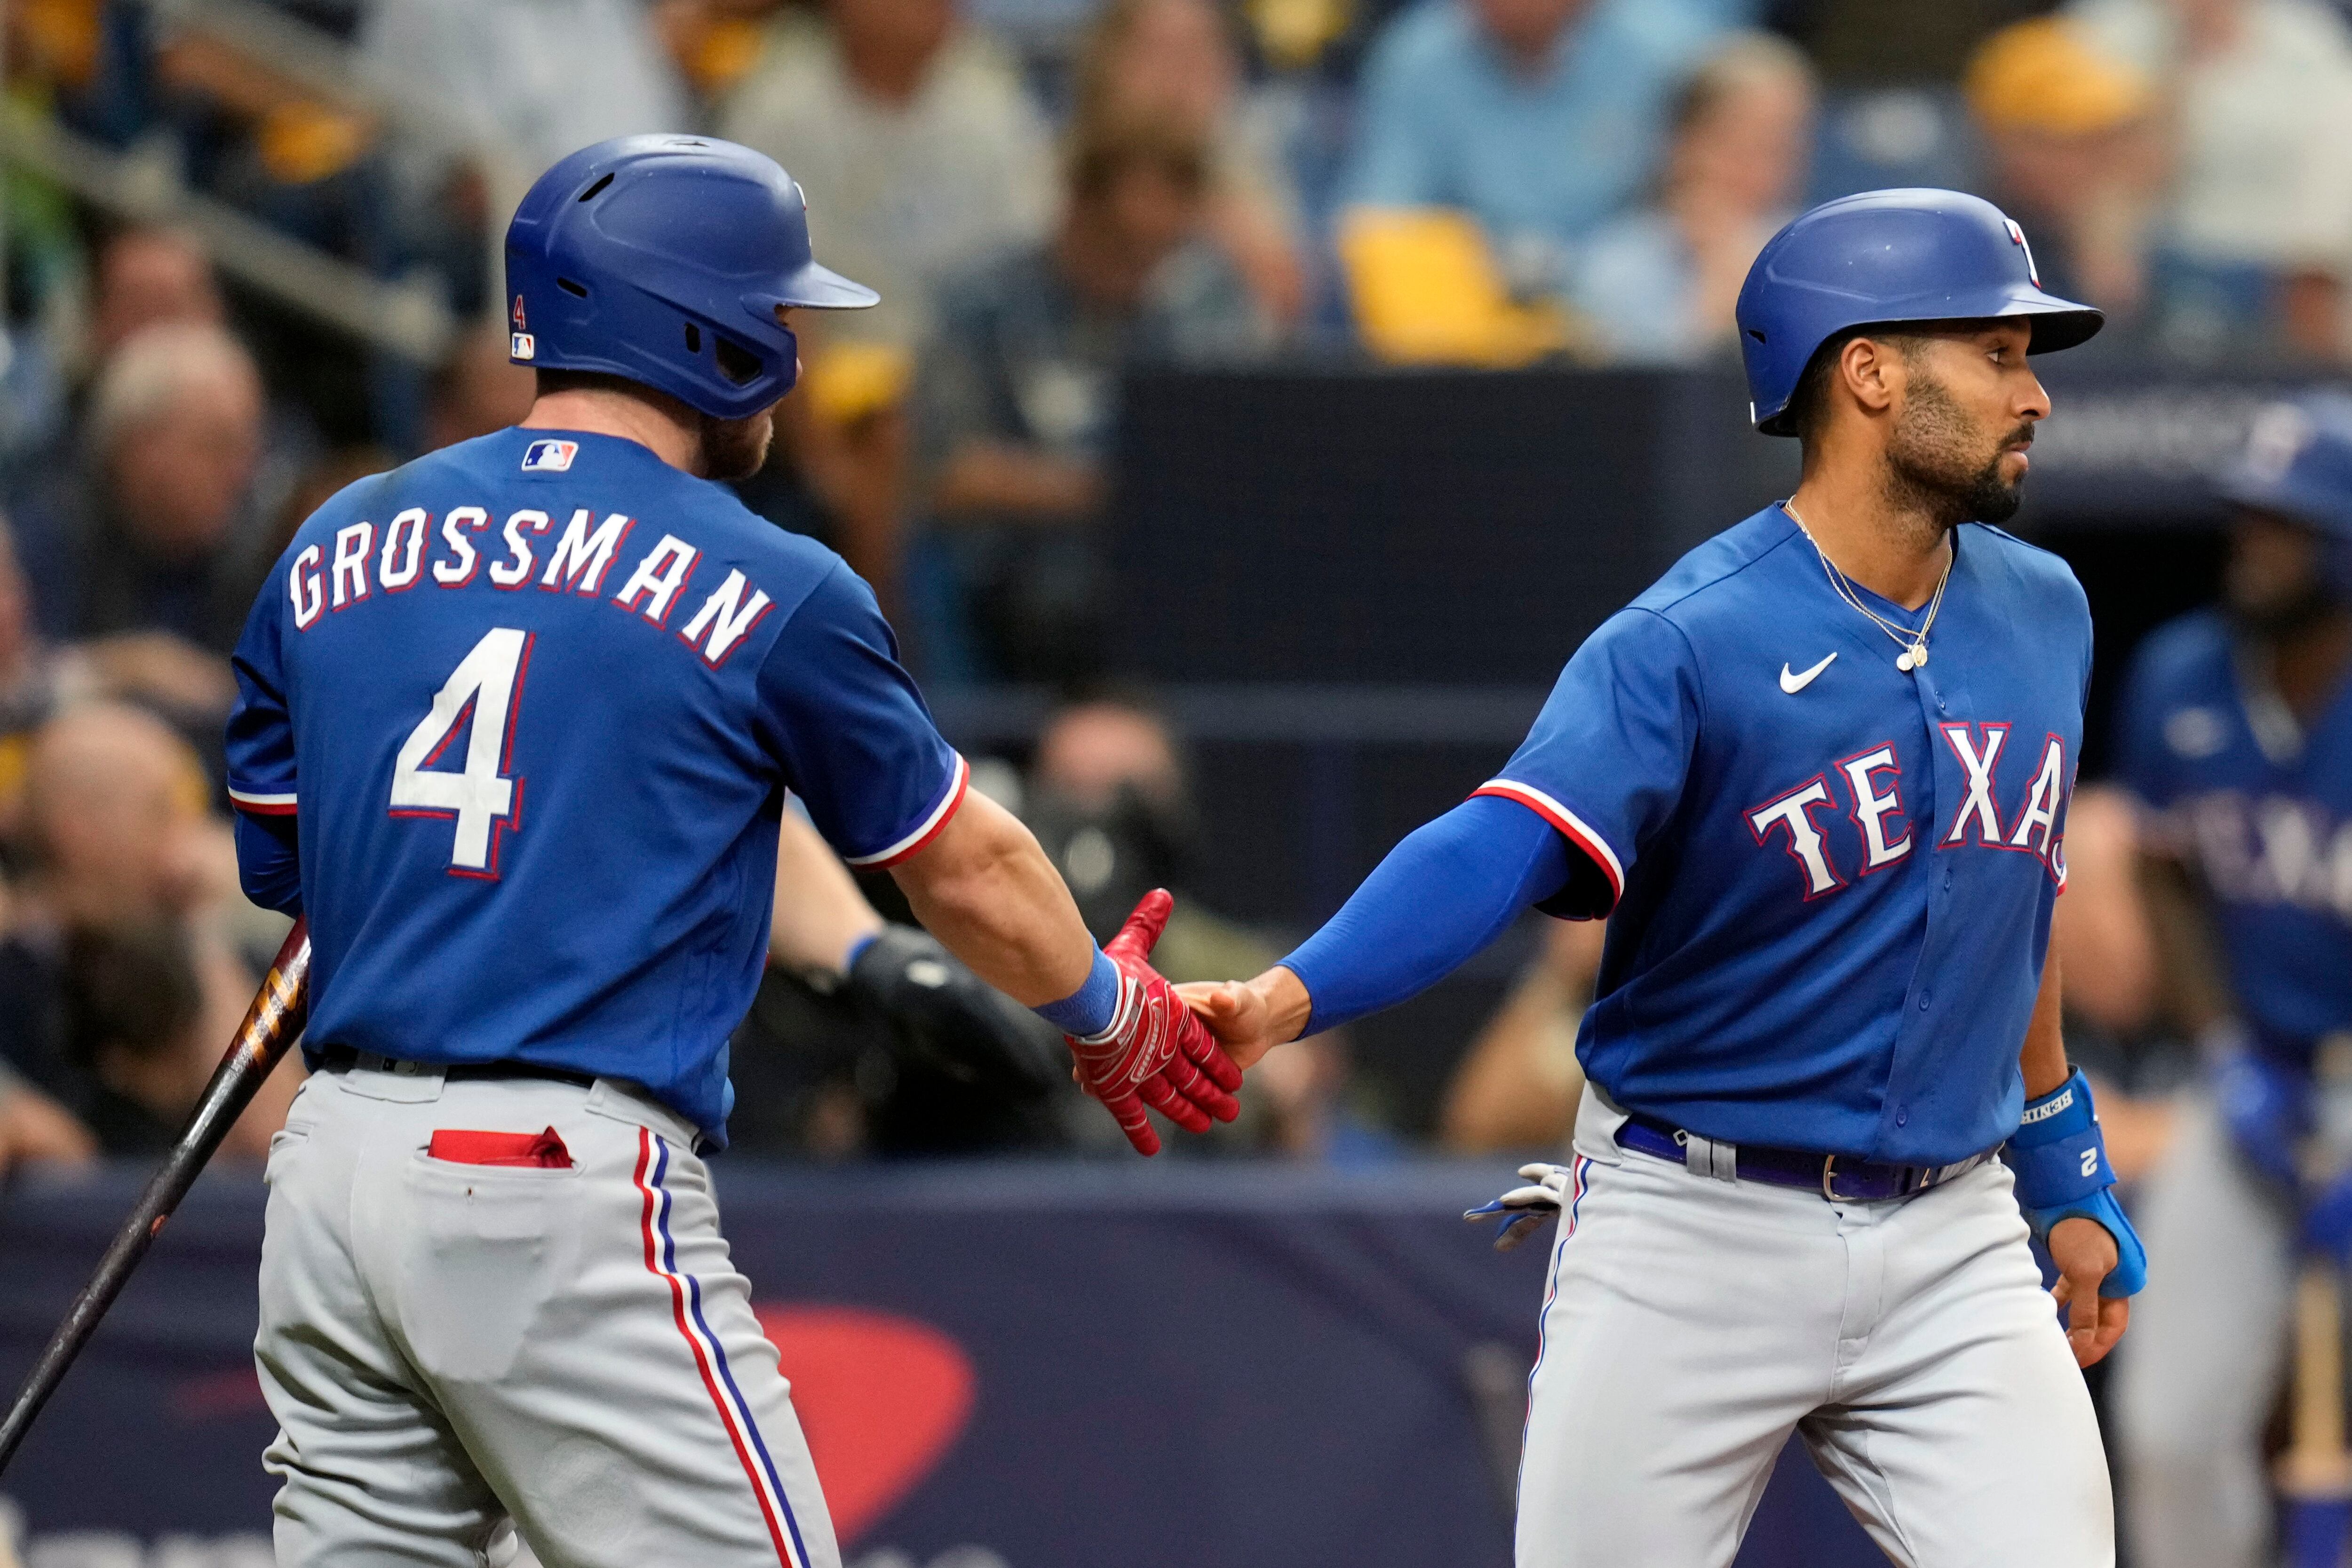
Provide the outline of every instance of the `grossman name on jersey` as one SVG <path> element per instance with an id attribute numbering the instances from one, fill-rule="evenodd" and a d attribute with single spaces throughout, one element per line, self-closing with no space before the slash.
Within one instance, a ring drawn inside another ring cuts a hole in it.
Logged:
<path id="1" fill-rule="evenodd" d="M 287 587 L 298 632 L 308 632 L 325 614 L 430 583 L 441 591 L 466 590 L 484 579 L 491 590 L 512 592 L 536 586 L 536 591 L 598 598 L 614 564 L 625 557 L 636 519 L 614 512 L 596 524 L 592 508 L 576 508 L 541 564 L 534 548 L 553 528 L 548 512 L 525 508 L 509 513 L 498 535 L 484 538 L 492 519 L 485 507 L 451 508 L 438 522 L 422 507 L 402 510 L 380 533 L 373 521 L 356 521 L 335 531 L 331 556 L 317 542 L 299 549 L 288 568 Z M 639 558 L 609 601 L 666 629 L 688 592 L 701 553 L 695 547 L 666 532 Z M 740 570 L 730 570 L 676 634 L 714 667 L 722 664 L 772 607 L 769 594 L 752 586 Z"/>

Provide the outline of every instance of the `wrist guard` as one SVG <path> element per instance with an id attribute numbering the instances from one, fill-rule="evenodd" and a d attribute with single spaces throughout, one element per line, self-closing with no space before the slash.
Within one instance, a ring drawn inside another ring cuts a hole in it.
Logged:
<path id="1" fill-rule="evenodd" d="M 2027 1103 L 2019 1130 L 2006 1145 L 2006 1157 L 2012 1169 L 2018 1203 L 2036 1239 L 2045 1241 L 2053 1227 L 2067 1218 L 2087 1218 L 2107 1229 L 2118 1249 L 2118 1263 L 2101 1285 L 2101 1295 L 2113 1298 L 2135 1295 L 2146 1281 L 2146 1250 L 2111 1193 L 2115 1181 L 2085 1076 L 2078 1070 L 2057 1090 Z"/>

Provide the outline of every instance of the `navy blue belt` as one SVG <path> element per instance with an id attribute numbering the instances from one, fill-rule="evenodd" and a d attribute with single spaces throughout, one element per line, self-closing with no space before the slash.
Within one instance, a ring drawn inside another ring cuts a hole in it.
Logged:
<path id="1" fill-rule="evenodd" d="M 328 1045 L 316 1051 L 321 1070 L 331 1072 L 343 1072 L 355 1067 L 373 1071 L 429 1074 L 437 1073 L 446 1081 L 530 1079 L 557 1082 L 583 1088 L 592 1088 L 597 1080 L 593 1074 L 541 1064 L 509 1060 L 482 1062 L 427 1063 L 405 1062 L 340 1045 Z"/>
<path id="2" fill-rule="evenodd" d="M 1616 1133 L 1615 1141 L 1622 1147 L 1672 1162 L 1695 1166 L 1689 1149 L 1694 1141 L 1708 1151 L 1708 1174 L 1729 1179 L 1748 1180 L 1811 1191 L 1832 1202 L 1875 1202 L 1911 1196 L 1978 1166 L 1991 1157 L 1990 1151 L 1950 1165 L 1924 1166 L 1861 1160 L 1809 1151 L 1745 1145 L 1710 1144 L 1659 1120 L 1636 1113 Z"/>

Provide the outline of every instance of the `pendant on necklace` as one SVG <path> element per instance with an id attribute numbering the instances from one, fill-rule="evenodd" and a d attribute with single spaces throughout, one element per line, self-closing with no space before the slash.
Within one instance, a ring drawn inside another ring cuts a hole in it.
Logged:
<path id="1" fill-rule="evenodd" d="M 1895 662 L 1897 669 L 1907 674 L 1924 666 L 1928 657 L 1926 643 L 1922 643 L 1906 650 L 1899 655 Z"/>

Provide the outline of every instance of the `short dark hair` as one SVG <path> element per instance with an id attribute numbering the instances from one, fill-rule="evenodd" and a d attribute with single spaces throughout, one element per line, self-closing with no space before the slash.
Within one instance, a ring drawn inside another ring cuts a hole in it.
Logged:
<path id="1" fill-rule="evenodd" d="M 1801 440 L 1814 438 L 1828 408 L 1828 388 L 1844 347 L 1857 339 L 1867 338 L 1890 344 L 1909 362 L 1916 359 L 1921 340 L 1941 323 L 1928 322 L 1864 324 L 1844 329 L 1824 340 L 1810 358 L 1790 395 L 1783 415 L 1787 427 Z"/>

